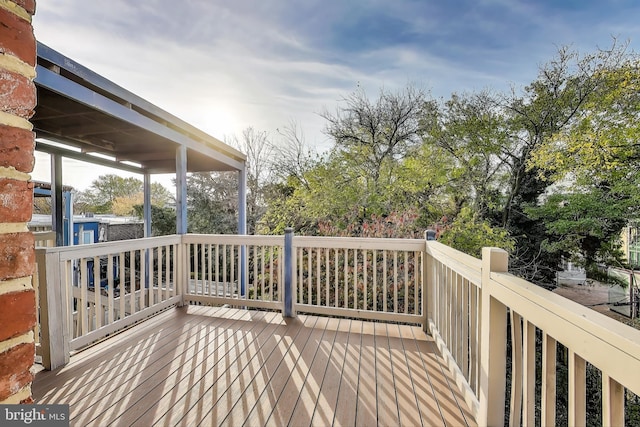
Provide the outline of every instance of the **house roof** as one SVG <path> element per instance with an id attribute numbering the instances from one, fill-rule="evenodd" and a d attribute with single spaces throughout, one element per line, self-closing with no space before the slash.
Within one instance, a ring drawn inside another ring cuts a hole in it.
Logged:
<path id="1" fill-rule="evenodd" d="M 247 158 L 244 154 L 112 82 L 38 41 L 37 50 L 37 75 L 35 82 L 37 89 L 38 101 L 32 121 L 36 135 L 36 150 L 139 173 L 176 173 L 177 148 L 185 145 L 187 154 L 187 170 L 191 172 L 208 171 L 228 171 L 241 170 Z"/>

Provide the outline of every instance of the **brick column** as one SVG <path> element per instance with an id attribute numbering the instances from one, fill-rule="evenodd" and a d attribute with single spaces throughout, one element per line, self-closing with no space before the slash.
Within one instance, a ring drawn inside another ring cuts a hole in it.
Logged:
<path id="1" fill-rule="evenodd" d="M 33 329 L 36 320 L 35 293 L 31 283 L 31 276 L 34 270 L 34 238 L 27 228 L 33 210 L 33 187 L 29 175 L 34 165 L 34 136 L 30 122 L 36 102 L 36 90 L 33 81 L 35 75 L 36 47 L 31 20 L 35 10 L 35 0 L 0 0 L 0 403 L 32 403 L 31 390 L 32 375 L 30 370 L 34 362 L 35 352 Z"/>

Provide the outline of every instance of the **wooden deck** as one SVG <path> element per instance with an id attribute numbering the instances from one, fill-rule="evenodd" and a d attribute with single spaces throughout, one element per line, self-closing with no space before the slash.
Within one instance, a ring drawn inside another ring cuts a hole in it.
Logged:
<path id="1" fill-rule="evenodd" d="M 174 425 L 283 426 L 356 426 L 398 426 L 475 425 L 473 418 L 443 362 L 434 343 L 419 328 L 378 323 L 300 315 L 295 319 L 283 319 L 280 313 L 191 306 L 167 311 L 72 357 L 71 363 L 60 370 L 36 374 L 32 392 L 37 403 L 62 403 L 70 405 L 72 425 L 170 426 Z"/>

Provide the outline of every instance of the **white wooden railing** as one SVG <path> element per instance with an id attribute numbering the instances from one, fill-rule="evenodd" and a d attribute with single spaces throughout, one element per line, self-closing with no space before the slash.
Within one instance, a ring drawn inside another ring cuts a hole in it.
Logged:
<path id="1" fill-rule="evenodd" d="M 32 276 L 32 286 L 34 290 L 36 303 L 36 323 L 34 329 L 34 333 L 36 349 L 36 353 L 42 357 L 42 351 L 40 343 L 41 332 L 40 329 L 40 301 L 39 278 L 38 268 L 37 268 Z M 56 233 L 52 231 L 34 231 L 33 234 L 34 235 L 35 247 L 54 247 L 56 243 Z"/>
<path id="2" fill-rule="evenodd" d="M 295 307 L 297 311 L 334 316 L 423 324 L 422 307 L 422 297 L 424 240 L 320 237 L 293 237 L 294 254 L 293 269 L 294 287 L 297 291 Z"/>
<path id="3" fill-rule="evenodd" d="M 252 307 L 280 310 L 282 306 L 284 281 L 284 271 L 283 254 L 284 240 L 282 236 L 240 236 L 218 235 L 184 235 L 183 240 L 187 262 L 188 285 L 184 287 L 184 301 L 208 304 L 228 304 L 233 306 Z"/>
<path id="4" fill-rule="evenodd" d="M 624 425 L 624 391 L 640 394 L 640 332 L 537 286 L 507 273 L 508 253 L 494 248 L 484 248 L 481 261 L 434 241 L 417 240 L 296 237 L 289 231 L 285 236 L 247 236 L 185 235 L 67 248 L 38 249 L 41 294 L 47 305 L 42 315 L 42 331 L 47 340 L 51 368 L 67 362 L 69 352 L 170 306 L 192 303 L 281 310 L 288 317 L 298 312 L 420 324 L 434 337 L 479 425 L 513 425 L 533 425 L 537 418 L 542 425 L 556 424 L 558 391 L 556 387 L 560 348 L 565 348 L 568 360 L 568 425 L 580 425 L 594 415 L 587 412 L 585 370 L 588 363 L 598 369 L 602 377 L 602 401 L 600 411 L 603 425 Z M 95 278 L 99 276 L 102 292 L 95 292 Z M 542 358 L 542 364 L 536 368 L 536 358 Z"/>
<path id="5" fill-rule="evenodd" d="M 70 352 L 83 347 L 137 322 L 165 308 L 182 302 L 182 293 L 178 288 L 181 283 L 182 265 L 183 247 L 179 236 L 165 237 L 76 246 L 36 249 L 40 295 L 41 348 L 43 363 L 49 370 L 68 362 Z"/>
<path id="6" fill-rule="evenodd" d="M 636 395 L 640 394 L 640 331 L 632 328 L 547 290 L 507 273 L 508 255 L 504 250 L 484 247 L 482 261 L 472 258 L 436 242 L 428 241 L 426 245 L 427 316 L 430 330 L 474 413 L 479 425 L 505 425 L 505 419 L 510 426 L 535 425 L 536 417 L 541 425 L 556 425 L 559 408 L 556 402 L 560 396 L 556 385 L 559 363 L 565 353 L 568 360 L 567 399 L 567 421 L 570 426 L 586 425 L 587 420 L 595 417 L 594 411 L 589 412 L 586 403 L 586 367 L 591 365 L 600 372 L 602 380 L 599 391 L 602 395 L 599 420 L 591 420 L 606 426 L 625 426 L 625 390 Z M 542 357 L 541 367 L 536 368 L 536 357 Z M 508 376 L 510 380 L 510 395 L 506 395 Z M 536 382 L 541 386 L 541 392 L 536 395 Z M 509 414 L 505 417 L 505 402 Z M 561 344 L 565 351 L 557 351 Z"/>

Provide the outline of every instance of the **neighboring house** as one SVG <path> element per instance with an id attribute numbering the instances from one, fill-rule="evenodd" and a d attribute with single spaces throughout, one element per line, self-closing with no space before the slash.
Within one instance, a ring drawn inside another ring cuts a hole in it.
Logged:
<path id="1" fill-rule="evenodd" d="M 622 248 L 626 259 L 630 266 L 636 268 L 640 268 L 640 229 L 639 225 L 636 221 L 632 221 L 628 226 L 624 228 L 621 234 Z"/>
<path id="2" fill-rule="evenodd" d="M 143 220 L 136 217 L 121 217 L 113 215 L 74 215 L 72 223 L 73 225 L 73 245 L 97 243 L 107 241 L 127 240 L 140 238 L 144 237 L 144 227 Z M 51 230 L 51 215 L 34 214 L 31 220 L 28 224 L 31 231 L 46 231 Z M 64 224 L 65 229 L 64 234 L 65 237 L 64 242 L 65 246 L 70 245 L 69 226 L 66 218 Z"/>

